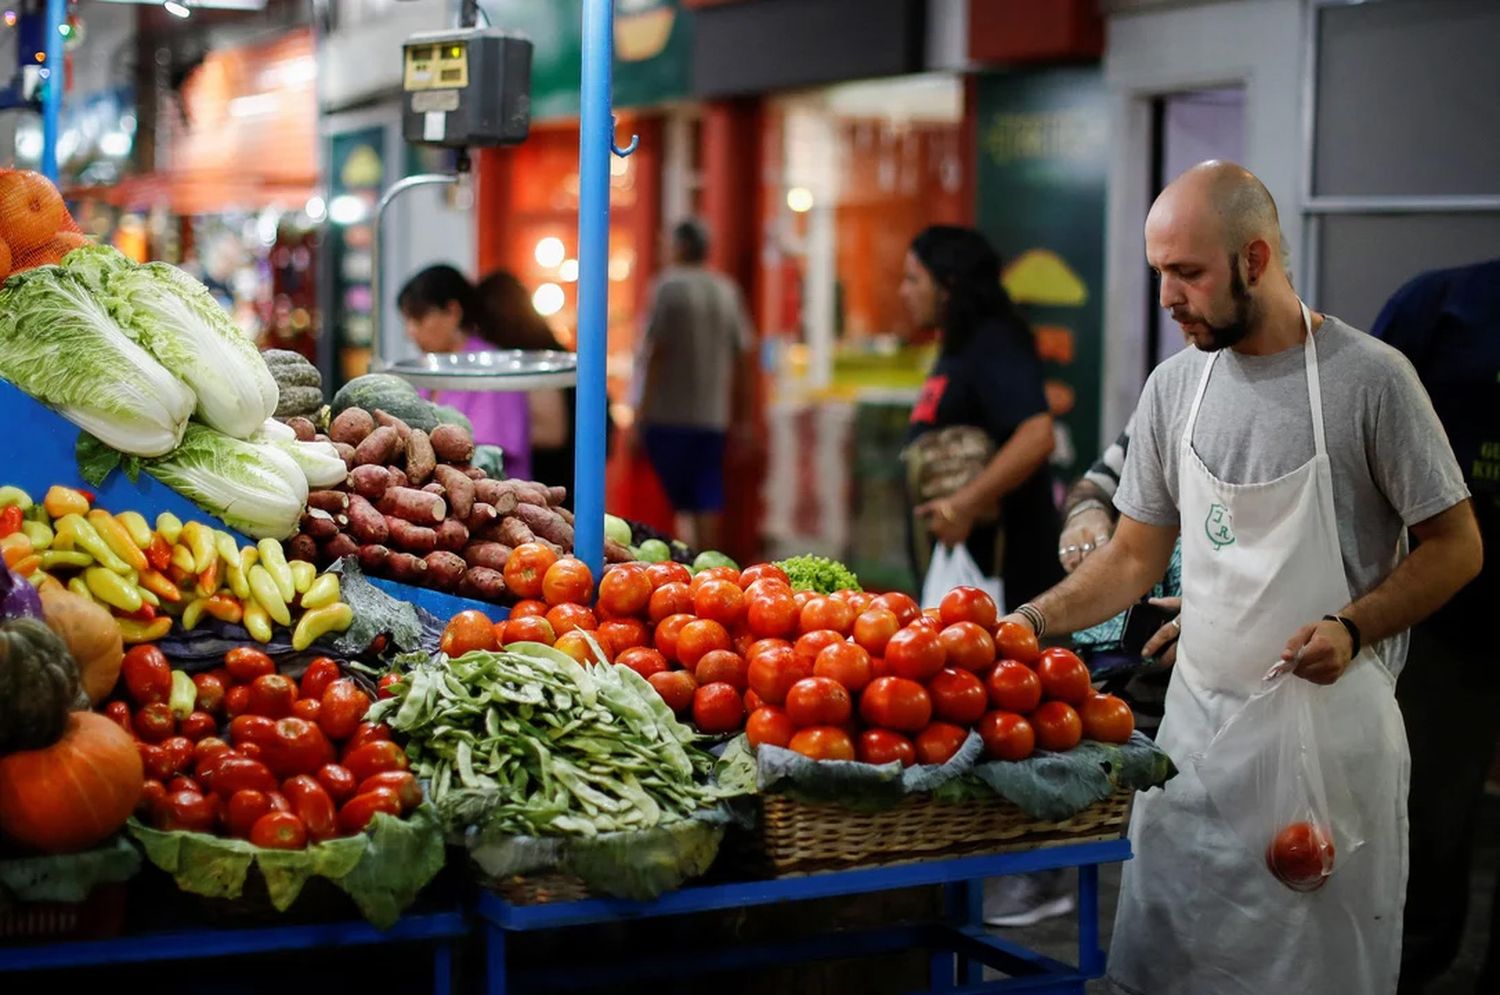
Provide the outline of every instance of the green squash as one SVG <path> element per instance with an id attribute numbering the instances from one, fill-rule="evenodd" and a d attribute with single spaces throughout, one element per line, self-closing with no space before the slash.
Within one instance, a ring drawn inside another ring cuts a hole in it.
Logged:
<path id="1" fill-rule="evenodd" d="M 78 666 L 62 641 L 43 621 L 30 617 L 21 617 L 0 623 L 0 754 L 49 747 L 63 735 L 70 711 L 88 708 L 88 700 L 81 688 Z"/>

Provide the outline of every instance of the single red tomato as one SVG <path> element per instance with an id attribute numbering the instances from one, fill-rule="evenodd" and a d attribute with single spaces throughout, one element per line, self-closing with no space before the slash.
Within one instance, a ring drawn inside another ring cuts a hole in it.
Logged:
<path id="1" fill-rule="evenodd" d="M 206 711 L 195 711 L 179 722 L 179 730 L 181 735 L 194 742 L 200 740 L 217 732 L 218 726 L 217 720 Z"/>
<path id="2" fill-rule="evenodd" d="M 172 736 L 163 741 L 160 745 L 167 758 L 167 762 L 174 773 L 180 773 L 186 771 L 191 767 L 195 754 L 194 742 L 186 737 L 182 736 Z"/>
<path id="3" fill-rule="evenodd" d="M 544 617 L 551 606 L 539 599 L 524 599 L 517 602 L 510 610 L 508 619 L 518 619 L 530 617 Z"/>
<path id="4" fill-rule="evenodd" d="M 1112 694 L 1089 694 L 1079 711 L 1083 729 L 1084 738 L 1103 742 L 1124 743 L 1130 739 L 1134 729 L 1134 720 L 1131 708 L 1124 700 Z"/>
<path id="5" fill-rule="evenodd" d="M 248 838 L 253 826 L 258 819 L 272 810 L 270 800 L 265 792 L 254 789 L 243 789 L 230 796 L 225 804 L 223 812 L 223 820 L 230 835 L 241 838 Z"/>
<path id="6" fill-rule="evenodd" d="M 1036 672 L 1040 679 L 1044 697 L 1065 702 L 1076 707 L 1081 706 L 1092 690 L 1090 674 L 1081 659 L 1070 651 L 1062 648 L 1051 648 L 1044 651 L 1036 665 Z"/>
<path id="7" fill-rule="evenodd" d="M 682 629 L 689 623 L 697 620 L 691 614 L 679 613 L 667 617 L 657 624 L 654 635 L 654 645 L 669 662 L 680 662 L 678 654 L 678 643 Z"/>
<path id="8" fill-rule="evenodd" d="M 328 764 L 320 768 L 316 774 L 316 778 L 336 804 L 342 804 L 356 794 L 359 783 L 347 768 L 337 764 Z"/>
<path id="9" fill-rule="evenodd" d="M 318 657 L 309 663 L 299 682 L 299 699 L 320 699 L 327 685 L 343 676 L 339 664 L 333 659 L 326 657 Z M 486 617 L 485 621 L 487 625 L 489 621 Z M 452 620 L 448 625 L 452 628 Z"/>
<path id="10" fill-rule="evenodd" d="M 783 710 L 774 706 L 763 706 L 751 712 L 745 726 L 747 740 L 753 749 L 767 743 L 779 747 L 787 747 L 796 730 L 790 719 Z"/>
<path id="11" fill-rule="evenodd" d="M 286 778 L 303 774 L 311 774 L 323 766 L 335 760 L 335 751 L 319 726 L 295 717 L 288 717 L 276 721 L 274 735 L 270 741 L 262 744 L 264 762 L 277 777 Z"/>
<path id="12" fill-rule="evenodd" d="M 831 597 L 812 597 L 800 611 L 798 630 L 803 634 L 823 630 L 834 631 L 844 638 L 851 632 L 855 619 L 855 612 L 847 603 Z"/>
<path id="13" fill-rule="evenodd" d="M 338 814 L 339 829 L 346 834 L 352 834 L 364 831 L 377 814 L 383 812 L 394 817 L 400 817 L 402 809 L 400 798 L 396 791 L 389 788 L 378 788 L 358 794 L 341 807 Z"/>
<path id="14" fill-rule="evenodd" d="M 657 650 L 642 646 L 628 649 L 618 655 L 615 660 L 616 664 L 628 667 L 644 678 L 649 679 L 652 674 L 666 672 L 671 668 L 663 654 Z"/>
<path id="15" fill-rule="evenodd" d="M 932 722 L 915 737 L 915 746 L 918 762 L 924 765 L 939 765 L 945 763 L 958 753 L 967 738 L 967 730 L 951 723 Z"/>
<path id="16" fill-rule="evenodd" d="M 692 580 L 692 574 L 686 565 L 669 561 L 649 564 L 646 568 L 647 577 L 651 582 L 654 590 L 670 583 L 681 583 L 687 586 Z"/>
<path id="17" fill-rule="evenodd" d="M 884 655 L 886 663 L 892 674 L 919 682 L 926 681 L 943 669 L 946 661 L 946 654 L 938 634 L 922 627 L 909 626 L 893 636 L 887 645 Z"/>
<path id="18" fill-rule="evenodd" d="M 508 646 L 515 643 L 530 642 L 550 646 L 555 642 L 556 636 L 552 624 L 543 616 L 527 616 L 519 619 L 512 618 L 506 622 L 503 637 L 503 645 Z"/>
<path id="19" fill-rule="evenodd" d="M 244 714 L 248 711 L 250 705 L 249 690 L 248 686 L 242 684 L 227 689 L 224 698 L 224 711 L 226 715 L 233 717 Z"/>
<path id="20" fill-rule="evenodd" d="M 573 603 L 563 603 L 551 608 L 546 617 L 557 637 L 575 629 L 594 631 L 598 629 L 598 621 L 592 610 L 582 605 Z"/>
<path id="21" fill-rule="evenodd" d="M 542 597 L 544 576 L 558 560 L 557 554 L 547 547 L 532 541 L 516 547 L 506 561 L 503 574 L 507 591 L 515 597 L 533 599 Z"/>
<path id="22" fill-rule="evenodd" d="M 1040 649 L 1036 636 L 1025 624 L 1012 621 L 1004 621 L 997 624 L 994 634 L 997 655 L 998 659 L 1013 660 L 1029 666 L 1035 664 L 1040 656 Z"/>
<path id="23" fill-rule="evenodd" d="M 875 599 L 875 595 L 861 591 L 851 593 L 845 600 L 853 611 L 856 617 L 871 608 Z"/>
<path id="24" fill-rule="evenodd" d="M 892 592 L 876 597 L 872 603 L 871 608 L 882 608 L 890 611 L 895 614 L 901 627 L 905 627 L 915 620 L 921 613 L 920 608 L 916 601 L 908 595 L 898 592 Z"/>
<path id="25" fill-rule="evenodd" d="M 694 668 L 694 677 L 701 687 L 716 683 L 725 683 L 734 687 L 738 693 L 743 693 L 748 687 L 748 665 L 745 659 L 737 653 L 726 650 L 712 650 L 702 656 Z"/>
<path id="26" fill-rule="evenodd" d="M 713 567 L 700 571 L 694 575 L 690 584 L 691 591 L 695 596 L 702 585 L 715 580 L 724 580 L 739 585 L 739 571 L 730 567 Z"/>
<path id="27" fill-rule="evenodd" d="M 201 774 L 204 769 L 216 759 L 232 752 L 230 745 L 221 738 L 214 736 L 210 736 L 196 741 L 194 748 L 194 769 Z"/>
<path id="28" fill-rule="evenodd" d="M 671 710 L 680 717 L 688 713 L 692 708 L 697 685 L 691 674 L 683 669 L 658 673 L 648 677 L 648 681 Z"/>
<path id="29" fill-rule="evenodd" d="M 648 600 L 647 614 L 650 621 L 658 624 L 671 616 L 681 614 L 692 614 L 694 610 L 693 596 L 688 584 L 672 581 L 654 589 Z"/>
<path id="30" fill-rule="evenodd" d="M 139 705 L 167 702 L 170 696 L 172 680 L 170 661 L 160 649 L 150 643 L 132 646 L 121 661 L 120 680 L 132 701 Z"/>
<path id="31" fill-rule="evenodd" d="M 495 651 L 498 647 L 493 621 L 484 612 L 477 610 L 465 610 L 453 616 L 446 625 L 440 640 L 440 650 L 451 658 L 457 658 L 474 651 Z M 320 682 L 323 688 L 339 678 L 335 671 L 335 675 Z"/>
<path id="32" fill-rule="evenodd" d="M 113 701 L 106 704 L 103 710 L 103 714 L 118 725 L 128 734 L 134 738 L 134 730 L 129 705 L 122 701 Z"/>
<path id="33" fill-rule="evenodd" d="M 797 631 L 800 615 L 795 598 L 789 588 L 758 588 L 748 599 L 746 611 L 746 623 L 751 633 L 759 637 L 784 637 L 792 635 Z"/>
<path id="34" fill-rule="evenodd" d="M 392 739 L 390 727 L 382 722 L 378 723 L 363 721 L 357 727 L 354 733 L 344 742 L 343 747 L 345 751 L 354 750 L 370 742 L 387 741 Z"/>
<path id="35" fill-rule="evenodd" d="M 395 697 L 395 692 L 391 689 L 393 685 L 402 682 L 402 675 L 395 672 L 389 672 L 382 675 L 377 682 L 377 699 L 385 699 Z M 310 721 L 317 721 L 317 712 L 310 717 L 301 713 L 294 705 L 294 713 L 299 717 L 306 718 Z M 503 622 L 496 624 L 497 644 L 503 632 Z M 318 703 L 320 712 L 322 702 Z"/>
<path id="36" fill-rule="evenodd" d="M 160 745 L 150 744 L 137 740 L 136 747 L 142 762 L 143 769 L 146 777 L 160 781 L 164 784 L 174 776 L 171 760 L 166 752 Z"/>
<path id="37" fill-rule="evenodd" d="M 791 646 L 772 646 L 755 653 L 749 658 L 747 677 L 750 687 L 769 705 L 782 705 L 791 686 L 804 678 L 812 675 L 813 661 L 797 654 Z"/>
<path id="38" fill-rule="evenodd" d="M 746 612 L 746 600 L 744 592 L 738 585 L 727 580 L 709 580 L 697 588 L 693 596 L 694 613 L 700 618 L 716 621 L 728 628 L 733 628 L 744 620 Z"/>
<path id="39" fill-rule="evenodd" d="M 1017 761 L 1025 759 L 1033 753 L 1035 746 L 1035 734 L 1032 726 L 1022 715 L 1004 711 L 990 711 L 980 719 L 977 728 L 984 742 L 986 756 L 992 759 Z"/>
<path id="40" fill-rule="evenodd" d="M 218 760 L 211 772 L 212 791 L 222 798 L 229 798 L 237 791 L 249 788 L 265 792 L 277 791 L 279 783 L 267 766 L 258 760 L 230 755 Z"/>
<path id="41" fill-rule="evenodd" d="M 140 741 L 148 743 L 161 743 L 175 733 L 176 722 L 166 701 L 157 701 L 141 706 L 136 712 L 133 721 L 135 735 Z"/>
<path id="42" fill-rule="evenodd" d="M 148 820 L 154 824 L 157 819 L 157 815 L 165 801 L 168 792 L 162 782 L 153 778 L 148 778 L 144 781 L 142 794 L 135 810 L 136 815 L 144 820 Z"/>
<path id="43" fill-rule="evenodd" d="M 410 771 L 388 771 L 370 776 L 359 785 L 357 794 L 364 794 L 380 788 L 386 788 L 395 792 L 401 802 L 403 812 L 410 812 L 421 804 L 423 796 L 420 784 Z"/>
<path id="44" fill-rule="evenodd" d="M 815 630 L 800 636 L 794 644 L 794 652 L 800 664 L 804 666 L 808 674 L 812 673 L 818 655 L 827 647 L 844 643 L 844 637 L 834 630 Z"/>
<path id="45" fill-rule="evenodd" d="M 195 707 L 215 715 L 222 712 L 226 690 L 225 684 L 219 676 L 206 672 L 193 675 L 192 679 L 197 689 Z"/>
<path id="46" fill-rule="evenodd" d="M 939 636 L 946 653 L 946 659 L 949 666 L 973 672 L 983 671 L 996 661 L 994 640 L 987 629 L 971 621 L 961 621 L 945 627 Z"/>
<path id="47" fill-rule="evenodd" d="M 225 666 L 233 681 L 238 684 L 248 684 L 259 676 L 276 673 L 275 662 L 261 650 L 252 647 L 240 646 L 227 652 L 225 658 Z"/>
<path id="48" fill-rule="evenodd" d="M 279 791 L 267 792 L 267 797 L 270 803 L 270 809 L 272 812 L 291 813 L 291 806 L 289 800 Z"/>
<path id="49" fill-rule="evenodd" d="M 297 687 L 290 677 L 279 674 L 271 674 L 258 677 L 250 684 L 250 714 L 263 716 L 273 719 L 279 719 L 290 715 L 294 704 L 297 699 Z"/>
<path id="50" fill-rule="evenodd" d="M 1025 665 L 1012 660 L 1005 660 L 996 665 L 986 681 L 990 704 L 996 709 L 1026 715 L 1037 708 L 1042 698 L 1042 685 L 1037 673 Z"/>
<path id="51" fill-rule="evenodd" d="M 172 778 L 167 787 L 168 794 L 180 791 L 186 791 L 201 795 L 205 793 L 203 788 L 191 778 L 185 775 L 180 774 Z"/>
<path id="52" fill-rule="evenodd" d="M 808 590 L 798 590 L 794 592 L 794 600 L 799 612 L 810 601 L 814 598 L 821 596 L 815 592 Z"/>
<path id="53" fill-rule="evenodd" d="M 1082 739 L 1082 724 L 1078 714 L 1071 706 L 1061 701 L 1046 701 L 1028 717 L 1036 736 L 1036 743 L 1040 748 L 1057 752 L 1064 752 L 1077 746 Z"/>
<path id="54" fill-rule="evenodd" d="M 371 775 L 388 771 L 409 770 L 409 761 L 404 750 L 396 743 L 388 741 L 378 741 L 365 744 L 354 750 L 346 751 L 341 762 L 358 781 L 362 782 Z"/>
<path id="55" fill-rule="evenodd" d="M 915 746 L 909 738 L 899 733 L 884 729 L 869 729 L 861 733 L 857 742 L 857 755 L 860 762 L 878 765 L 899 762 L 904 767 L 911 767 L 918 761 Z"/>
<path id="56" fill-rule="evenodd" d="M 928 614 L 924 613 L 912 621 L 906 628 L 928 631 L 939 635 L 944 627 L 935 614 Z"/>
<path id="57" fill-rule="evenodd" d="M 872 656 L 883 656 L 887 645 L 892 637 L 900 630 L 901 626 L 896 615 L 887 608 L 873 606 L 857 616 L 853 626 L 853 639 Z"/>
<path id="58" fill-rule="evenodd" d="M 932 719 L 932 703 L 928 691 L 918 682 L 895 676 L 875 678 L 860 698 L 860 716 L 868 725 L 906 732 L 916 732 L 926 727 Z"/>
<path id="59" fill-rule="evenodd" d="M 789 584 L 773 577 L 763 577 L 751 583 L 746 584 L 742 582 L 747 600 L 759 596 L 776 592 L 784 592 L 790 594 L 794 594 Z"/>
<path id="60" fill-rule="evenodd" d="M 751 688 L 745 691 L 743 696 L 747 715 L 759 710 L 764 707 L 773 707 L 767 705 L 761 697 Z"/>
<path id="61" fill-rule="evenodd" d="M 294 813 L 273 811 L 259 817 L 250 829 L 250 842 L 256 846 L 269 849 L 294 850 L 306 848 L 308 840 L 307 828 Z"/>
<path id="62" fill-rule="evenodd" d="M 788 748 L 816 760 L 834 760 L 853 761 L 856 756 L 852 739 L 846 730 L 836 727 L 808 727 L 800 730 L 794 734 L 788 744 Z"/>
<path id="63" fill-rule="evenodd" d="M 607 638 L 600 637 L 598 633 L 589 634 L 584 630 L 575 629 L 561 634 L 553 645 L 557 649 L 581 663 L 600 662 L 601 653 L 605 663 L 612 662 L 613 655 Z M 592 635 L 593 645 L 589 641 Z"/>
<path id="64" fill-rule="evenodd" d="M 246 714 L 232 719 L 227 728 L 228 739 L 237 749 L 251 743 L 263 746 L 275 738 L 275 720 L 263 716 Z"/>
<path id="65" fill-rule="evenodd" d="M 315 699 L 299 698 L 293 705 L 292 712 L 293 716 L 311 723 L 316 723 L 321 713 L 321 700 Z M 396 675 L 388 674 L 381 678 L 383 683 L 388 678 L 392 678 Z M 382 684 L 380 690 L 384 691 L 386 685 Z M 380 696 L 389 696 L 387 693 Z"/>
<path id="66" fill-rule="evenodd" d="M 597 609 L 603 616 L 620 619 L 643 616 L 648 607 L 650 599 L 655 590 L 645 568 L 637 564 L 622 564 L 606 573 L 600 582 Z"/>
<path id="67" fill-rule="evenodd" d="M 721 682 L 699 686 L 695 691 L 692 708 L 693 721 L 701 731 L 711 734 L 727 733 L 738 730 L 745 719 L 743 703 L 740 693 L 731 685 Z"/>
<path id="68" fill-rule="evenodd" d="M 833 679 L 815 676 L 800 680 L 791 686 L 786 695 L 785 712 L 798 729 L 816 726 L 842 726 L 849 722 L 853 713 L 853 702 L 848 690 Z"/>
<path id="69" fill-rule="evenodd" d="M 740 574 L 739 581 L 740 585 L 748 591 L 751 585 L 758 581 L 765 579 L 771 579 L 790 586 L 790 580 L 785 571 L 774 563 L 760 563 L 748 567 Z"/>
<path id="70" fill-rule="evenodd" d="M 709 652 L 715 650 L 729 650 L 733 643 L 724 625 L 711 619 L 696 619 L 684 624 L 678 636 L 676 646 L 678 660 L 688 671 L 695 671 L 698 661 Z"/>
<path id="71" fill-rule="evenodd" d="M 322 697 L 320 714 L 318 723 L 324 734 L 331 740 L 344 740 L 355 732 L 371 704 L 369 696 L 350 679 L 343 678 L 329 684 Z"/>
<path id="72" fill-rule="evenodd" d="M 1265 857 L 1267 866 L 1273 876 L 1293 890 L 1307 892 L 1318 890 L 1326 883 L 1333 870 L 1336 851 L 1331 834 L 1321 827 L 1307 822 L 1294 822 L 1281 829 L 1267 847 Z"/>
<path id="73" fill-rule="evenodd" d="M 289 778 L 282 784 L 282 792 L 291 804 L 293 813 L 304 825 L 310 838 L 315 842 L 330 838 L 337 834 L 336 808 L 331 796 L 315 778 L 305 774 Z"/>
<path id="74" fill-rule="evenodd" d="M 169 792 L 158 810 L 159 818 L 159 828 L 169 831 L 183 830 L 204 833 L 213 833 L 218 815 L 218 798 L 187 791 L 173 792 Z"/>
<path id="75" fill-rule="evenodd" d="M 948 592 L 941 600 L 939 607 L 939 619 L 947 626 L 963 621 L 973 622 L 987 630 L 995 628 L 997 617 L 997 609 L 994 601 L 988 593 L 973 587 L 958 587 Z"/>
<path id="76" fill-rule="evenodd" d="M 780 648 L 793 649 L 793 644 L 785 639 L 770 637 L 754 640 L 746 649 L 744 655 L 748 661 L 762 651 L 773 648 Z"/>
<path id="77" fill-rule="evenodd" d="M 970 671 L 949 667 L 942 670 L 928 682 L 928 689 L 933 701 L 934 716 L 942 721 L 966 727 L 971 726 L 978 721 L 989 707 L 989 697 L 984 684 Z"/>
<path id="78" fill-rule="evenodd" d="M 814 661 L 813 676 L 830 678 L 838 682 L 853 696 L 863 691 L 874 678 L 870 656 L 860 645 L 847 642 L 840 642 L 824 647 Z"/>
<path id="79" fill-rule="evenodd" d="M 559 559 L 546 570 L 543 576 L 542 597 L 550 605 L 555 606 L 567 604 L 586 606 L 591 604 L 594 584 L 591 571 L 584 562 L 570 555 Z"/>

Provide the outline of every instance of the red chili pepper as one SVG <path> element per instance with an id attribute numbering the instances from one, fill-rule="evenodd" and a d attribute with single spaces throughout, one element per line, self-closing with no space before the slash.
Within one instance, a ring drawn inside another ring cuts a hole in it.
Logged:
<path id="1" fill-rule="evenodd" d="M 153 534 L 151 544 L 145 552 L 148 562 L 155 571 L 162 572 L 167 571 L 171 563 L 171 547 L 160 534 Z"/>
<path id="2" fill-rule="evenodd" d="M 0 511 L 0 539 L 20 531 L 23 520 L 23 511 L 18 507 L 13 505 Z"/>
<path id="3" fill-rule="evenodd" d="M 96 495 L 91 491 L 80 488 L 75 488 L 88 502 L 92 507 L 96 502 Z"/>
<path id="4" fill-rule="evenodd" d="M 142 622 L 152 622 L 157 616 L 157 611 L 153 606 L 147 603 L 143 603 L 142 607 L 135 612 L 131 613 L 126 616 L 131 619 Z"/>

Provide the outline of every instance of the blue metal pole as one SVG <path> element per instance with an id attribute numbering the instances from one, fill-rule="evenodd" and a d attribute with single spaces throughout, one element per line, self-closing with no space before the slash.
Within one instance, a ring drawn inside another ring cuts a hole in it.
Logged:
<path id="1" fill-rule="evenodd" d="M 66 0 L 47 0 L 44 36 L 45 68 L 49 78 L 43 83 L 43 147 L 41 163 L 41 172 L 55 184 L 59 178 L 57 148 L 60 124 L 60 111 L 65 79 L 63 52 L 63 39 L 60 30 L 66 19 Z"/>
<path id="2" fill-rule="evenodd" d="M 578 331 L 578 378 L 576 394 L 575 515 L 575 551 L 597 578 L 602 577 L 606 410 L 606 384 L 610 158 L 613 139 L 612 102 L 613 0 L 584 0 L 582 20 L 582 72 L 581 76 Z"/>

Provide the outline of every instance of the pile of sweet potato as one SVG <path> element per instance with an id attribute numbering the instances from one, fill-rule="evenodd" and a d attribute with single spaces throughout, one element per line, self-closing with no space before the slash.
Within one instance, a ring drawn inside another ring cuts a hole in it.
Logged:
<path id="1" fill-rule="evenodd" d="M 288 557 L 325 565 L 346 555 L 356 555 L 366 574 L 490 601 L 505 600 L 503 570 L 512 550 L 523 543 L 541 542 L 563 556 L 573 547 L 572 513 L 563 507 L 567 489 L 527 481 L 491 479 L 469 463 L 475 443 L 462 427 L 442 424 L 429 433 L 411 427 L 387 412 L 348 408 L 335 418 L 328 433 L 351 469 L 343 487 L 311 492 L 299 532 L 285 543 Z"/>

